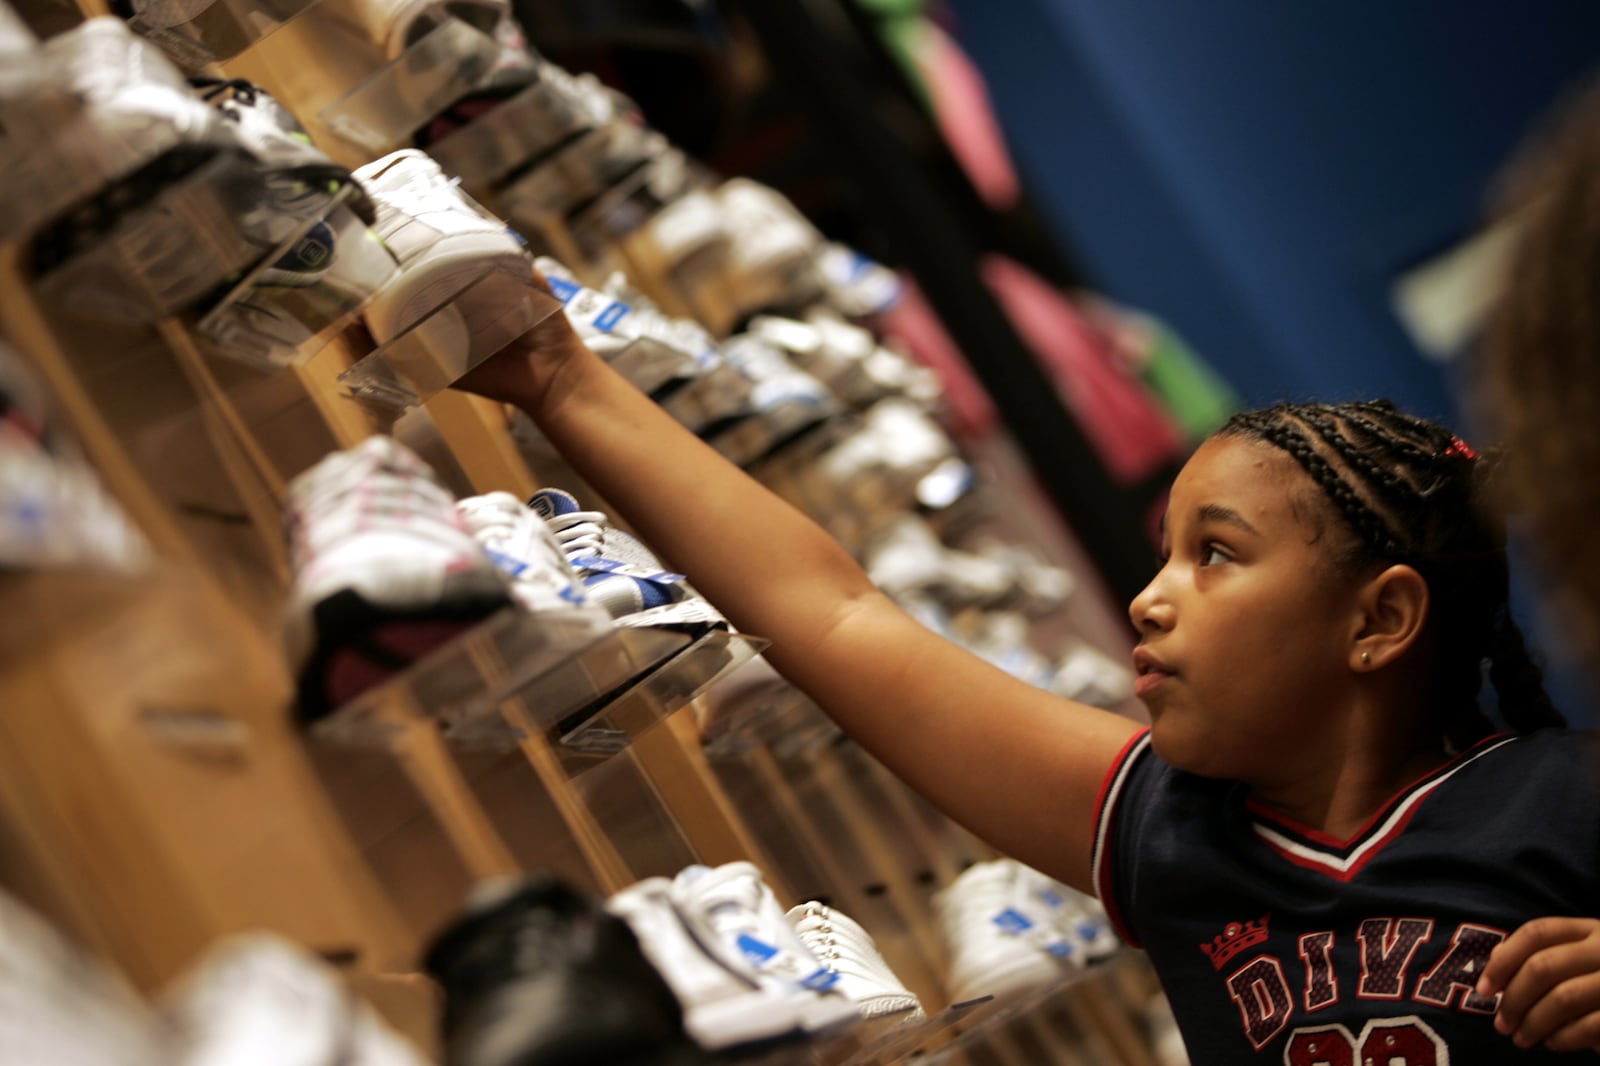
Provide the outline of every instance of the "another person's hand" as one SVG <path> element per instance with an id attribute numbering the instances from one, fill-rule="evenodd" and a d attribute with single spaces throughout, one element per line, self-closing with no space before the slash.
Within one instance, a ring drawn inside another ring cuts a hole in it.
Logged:
<path id="1" fill-rule="evenodd" d="M 585 348 L 563 310 L 559 310 L 468 372 L 455 383 L 454 387 L 499 401 L 528 409 L 540 400 L 563 363 L 570 356 Z M 532 273 L 533 285 L 547 293 L 551 291 L 547 280 L 535 268 Z"/>
<path id="2" fill-rule="evenodd" d="M 1520 1048 L 1542 1044 L 1554 1051 L 1600 1050 L 1600 919 L 1546 916 L 1524 924 L 1493 950 L 1475 991 L 1483 996 L 1502 995 L 1494 1023 L 1497 1030 L 1511 1037 Z"/>

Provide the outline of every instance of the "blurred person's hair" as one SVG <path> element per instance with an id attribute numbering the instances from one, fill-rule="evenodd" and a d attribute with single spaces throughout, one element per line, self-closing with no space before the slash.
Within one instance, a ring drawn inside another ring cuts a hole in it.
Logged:
<path id="1" fill-rule="evenodd" d="M 1600 530 L 1600 78 L 1591 77 L 1560 101 L 1538 125 L 1501 176 L 1493 204 L 1497 222 L 1512 231 L 1511 251 L 1501 278 L 1501 293 L 1482 334 L 1477 402 L 1507 452 L 1498 494 L 1509 511 L 1526 517 L 1538 567 L 1549 587 L 1561 634 L 1595 678 L 1600 679 L 1600 554 L 1593 539 Z"/>

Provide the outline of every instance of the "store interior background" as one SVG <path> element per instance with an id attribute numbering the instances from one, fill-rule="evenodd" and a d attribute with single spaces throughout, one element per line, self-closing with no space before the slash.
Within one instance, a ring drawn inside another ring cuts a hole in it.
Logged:
<path id="1" fill-rule="evenodd" d="M 1393 285 L 1409 270 L 1469 238 L 1481 225 L 1497 171 L 1542 112 L 1600 62 L 1600 6 L 1554 0 L 1522 4 L 1474 0 L 1445 7 L 1420 2 L 1288 5 L 1226 0 L 1199 5 L 1150 2 L 1107 4 L 1084 0 L 950 0 L 957 36 L 983 70 L 1014 155 L 1044 210 L 1097 285 L 1129 303 L 1154 309 L 1175 326 L 1252 406 L 1287 399 L 1353 399 L 1384 395 L 1417 412 L 1462 422 L 1460 360 L 1423 353 L 1394 310 Z M 1555 660 L 1551 686 L 1571 719 L 1594 724 L 1594 701 L 1568 667 Z M 1555 637 L 1524 607 L 1547 648 Z"/>
<path id="2" fill-rule="evenodd" d="M 1057 266 L 1055 280 L 1093 290 L 1165 320 L 1252 407 L 1283 400 L 1391 398 L 1407 409 L 1477 431 L 1462 402 L 1466 343 L 1420 337 L 1397 308 L 1397 288 L 1408 275 L 1448 256 L 1481 230 L 1497 173 L 1542 113 L 1600 64 L 1600 7 L 1570 0 L 1364 3 L 1271 4 L 1253 0 L 1103 3 L 1092 0 L 861 0 L 854 28 L 874 22 L 889 35 L 912 14 L 930 18 L 947 31 L 979 71 L 1023 188 L 1024 202 L 1003 227 L 1013 238 L 1031 222 L 1042 231 L 1031 247 Z M 728 172 L 747 171 L 782 188 L 823 225 L 870 252 L 881 252 L 870 194 L 852 201 L 834 144 L 795 132 L 794 109 L 819 123 L 803 86 L 729 104 L 740 76 L 722 68 L 730 54 L 689 57 L 675 36 L 694 20 L 637 3 L 588 6 L 583 14 L 524 3 L 536 43 L 561 55 L 585 39 L 634 89 L 652 123 Z M 1539 617 L 1537 592 L 1523 575 L 1519 612 L 1551 655 L 1551 687 L 1573 721 L 1594 724 L 1593 705 Z M 1017 420 L 1055 418 L 1050 407 L 1008 407 L 1000 403 L 1012 432 L 1047 442 L 1049 431 Z M 809 7 L 814 22 L 850 37 L 834 5 L 777 2 L 770 9 Z M 837 78 L 841 60 L 817 56 L 817 66 Z M 677 96 L 637 85 L 677 82 Z M 781 68 L 769 22 L 766 57 Z M 751 4 L 727 8 L 759 23 Z M 905 114 L 887 112 L 879 119 L 892 128 Z M 881 96 L 861 103 L 862 111 L 885 107 Z M 637 58 L 654 51 L 654 70 Z"/>

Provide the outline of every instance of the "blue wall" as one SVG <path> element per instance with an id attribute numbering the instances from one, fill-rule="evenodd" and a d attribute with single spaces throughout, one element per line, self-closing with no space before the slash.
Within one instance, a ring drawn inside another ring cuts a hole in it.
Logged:
<path id="1" fill-rule="evenodd" d="M 1389 308 L 1393 276 L 1466 234 L 1480 215 L 1491 175 L 1535 114 L 1600 57 L 1600 3 L 1545 0 L 1440 3 L 1403 0 L 1334 3 L 1321 0 L 947 0 L 958 37 L 985 73 L 1019 166 L 1041 207 L 1098 289 L 1167 318 L 1253 405 L 1280 399 L 1335 399 L 1388 395 L 1419 413 L 1448 417 L 1455 411 L 1443 373 L 1418 354 Z"/>

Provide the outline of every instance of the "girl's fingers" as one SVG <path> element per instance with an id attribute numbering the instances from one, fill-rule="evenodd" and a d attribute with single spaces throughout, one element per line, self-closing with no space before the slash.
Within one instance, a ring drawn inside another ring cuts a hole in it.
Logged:
<path id="1" fill-rule="evenodd" d="M 1524 1048 L 1545 1042 L 1555 1050 L 1573 1050 L 1595 1046 L 1600 1039 L 1600 974 L 1591 966 L 1588 971 L 1556 984 L 1528 1010 L 1512 1034 L 1513 1043 Z"/>
<path id="2" fill-rule="evenodd" d="M 1596 932 L 1600 924 L 1591 919 L 1558 917 L 1547 917 L 1533 920 L 1522 925 L 1492 951 L 1476 989 L 1480 995 L 1491 996 L 1503 990 L 1533 954 L 1552 945 L 1579 940 Z"/>

